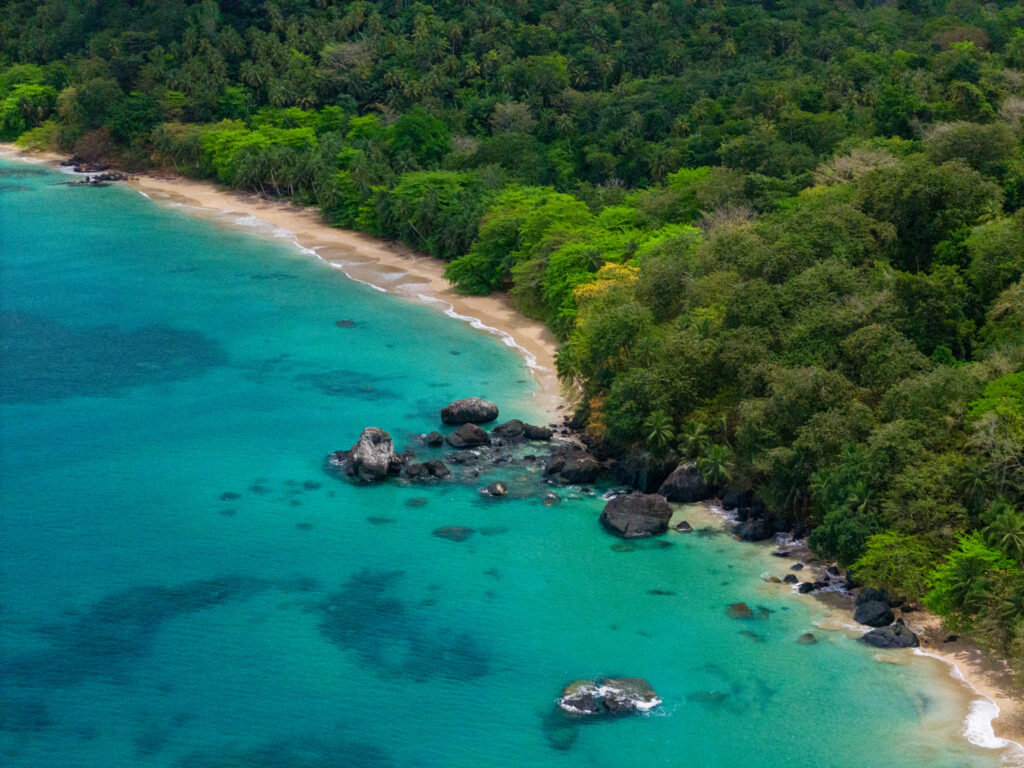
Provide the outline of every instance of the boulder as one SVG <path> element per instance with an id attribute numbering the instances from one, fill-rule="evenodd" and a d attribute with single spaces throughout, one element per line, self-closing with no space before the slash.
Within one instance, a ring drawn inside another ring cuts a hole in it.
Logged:
<path id="1" fill-rule="evenodd" d="M 458 464 L 474 464 L 479 462 L 480 456 L 475 451 L 465 450 L 448 454 L 447 459 L 453 463 Z"/>
<path id="2" fill-rule="evenodd" d="M 901 620 L 897 620 L 894 624 L 869 631 L 858 640 L 876 648 L 906 648 L 919 646 L 919 641 L 917 637 Z"/>
<path id="3" fill-rule="evenodd" d="M 451 475 L 451 471 L 442 461 L 434 459 L 423 463 L 427 469 L 431 477 L 443 479 Z"/>
<path id="4" fill-rule="evenodd" d="M 672 472 L 659 488 L 658 493 L 670 501 L 678 503 L 692 503 L 706 500 L 712 497 L 713 490 L 706 482 L 695 461 L 690 461 L 681 464 Z"/>
<path id="5" fill-rule="evenodd" d="M 796 584 L 798 581 L 798 577 L 794 574 L 787 574 L 783 579 L 783 583 L 790 584 Z"/>
<path id="6" fill-rule="evenodd" d="M 443 445 L 444 441 L 444 435 L 437 431 L 433 431 L 419 436 L 419 439 L 428 446 L 437 447 Z"/>
<path id="7" fill-rule="evenodd" d="M 800 635 L 797 639 L 797 644 L 812 645 L 817 644 L 818 642 L 817 638 L 811 633 L 805 633 Z"/>
<path id="8" fill-rule="evenodd" d="M 446 437 L 447 442 L 453 447 L 457 449 L 471 448 L 490 444 L 490 439 L 487 433 L 474 423 L 464 423 L 453 432 Z"/>
<path id="9" fill-rule="evenodd" d="M 508 489 L 505 483 L 500 481 L 496 481 L 491 483 L 484 489 L 484 493 L 489 496 L 496 497 L 503 497 L 507 495 Z"/>
<path id="10" fill-rule="evenodd" d="M 559 474 L 564 482 L 571 483 L 591 483 L 595 481 L 601 472 L 601 464 L 585 450 L 575 450 L 569 452 L 565 457 L 564 464 Z"/>
<path id="11" fill-rule="evenodd" d="M 531 441 L 541 441 L 545 442 L 550 440 L 554 433 L 553 430 L 547 427 L 523 424 L 523 437 Z"/>
<path id="12" fill-rule="evenodd" d="M 491 438 L 499 438 L 507 440 L 515 440 L 523 438 L 525 424 L 518 419 L 514 419 L 494 427 L 491 431 Z"/>
<path id="13" fill-rule="evenodd" d="M 854 619 L 859 623 L 874 627 L 881 627 L 889 625 L 894 621 L 895 617 L 887 602 L 872 600 L 858 604 L 854 614 Z"/>
<path id="14" fill-rule="evenodd" d="M 749 519 L 744 522 L 736 524 L 733 528 L 733 534 L 743 541 L 754 542 L 767 540 L 773 538 L 775 534 L 775 526 L 769 521 L 761 519 Z"/>
<path id="15" fill-rule="evenodd" d="M 883 602 L 890 606 L 898 605 L 899 601 L 892 599 L 887 592 L 873 588 L 867 587 L 861 589 L 856 598 L 856 604 L 860 605 L 867 602 Z"/>
<path id="16" fill-rule="evenodd" d="M 478 424 L 494 421 L 498 415 L 498 407 L 493 403 L 478 397 L 472 397 L 454 401 L 443 408 L 441 412 L 442 421 L 446 424 L 456 425 L 469 423 Z"/>
<path id="17" fill-rule="evenodd" d="M 663 702 L 648 682 L 641 678 L 626 678 L 600 679 L 592 680 L 576 680 L 565 686 L 557 702 L 558 707 L 563 711 L 574 716 L 587 717 L 616 716 L 651 710 Z"/>
<path id="18" fill-rule="evenodd" d="M 675 531 L 682 533 L 692 533 L 693 529 L 691 525 L 686 521 L 681 521 L 674 526 L 673 527 Z"/>
<path id="19" fill-rule="evenodd" d="M 614 465 L 614 474 L 617 481 L 645 493 L 651 493 L 658 492 L 664 482 L 675 469 L 678 463 L 677 459 L 656 456 L 648 451 L 644 450 L 632 450 L 619 458 Z"/>
<path id="20" fill-rule="evenodd" d="M 801 594 L 807 594 L 815 590 L 814 584 L 810 582 L 803 582 L 799 584 L 798 591 Z"/>
<path id="21" fill-rule="evenodd" d="M 433 479 L 443 479 L 451 475 L 451 473 L 447 466 L 440 460 L 431 460 L 423 463 L 409 463 L 401 470 L 401 475 L 407 479 L 414 481 L 425 481 Z"/>
<path id="22" fill-rule="evenodd" d="M 600 517 L 600 521 L 604 527 L 612 533 L 623 538 L 633 538 L 655 536 L 666 532 L 672 513 L 672 509 L 664 497 L 654 494 L 633 493 L 612 498 L 606 505 Z"/>
<path id="23" fill-rule="evenodd" d="M 382 480 L 392 471 L 395 458 L 392 439 L 388 433 L 378 427 L 369 427 L 364 430 L 356 444 L 350 450 L 336 452 L 330 456 L 331 463 L 340 468 L 350 477 L 357 477 L 364 482 L 374 482 Z"/>
<path id="24" fill-rule="evenodd" d="M 739 507 L 748 507 L 752 501 L 752 494 L 748 491 L 741 492 L 733 489 L 725 489 L 721 492 L 720 499 L 722 508 L 727 511 L 735 510 Z"/>

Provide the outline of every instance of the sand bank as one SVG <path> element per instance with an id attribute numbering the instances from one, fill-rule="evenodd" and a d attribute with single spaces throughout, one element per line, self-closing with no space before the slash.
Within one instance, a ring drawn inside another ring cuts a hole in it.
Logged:
<path id="1" fill-rule="evenodd" d="M 351 277 L 384 292 L 430 304 L 450 316 L 496 336 L 523 356 L 537 383 L 536 403 L 552 421 L 567 411 L 555 369 L 556 340 L 547 327 L 520 314 L 505 295 L 469 296 L 456 293 L 445 278 L 443 262 L 399 245 L 355 232 L 332 227 L 323 221 L 318 210 L 220 188 L 211 183 L 167 175 L 143 174 L 132 178 L 127 184 L 156 201 L 178 205 L 187 212 L 225 223 L 263 224 L 294 239 L 295 244 Z M 0 143 L 0 155 L 57 164 L 65 156 L 44 152 L 25 152 L 12 144 Z"/>

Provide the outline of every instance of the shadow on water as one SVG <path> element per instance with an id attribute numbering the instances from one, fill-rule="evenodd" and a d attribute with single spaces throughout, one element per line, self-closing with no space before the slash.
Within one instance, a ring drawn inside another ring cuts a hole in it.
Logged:
<path id="1" fill-rule="evenodd" d="M 228 603 L 251 598 L 273 588 L 294 592 L 307 592 L 317 588 L 313 580 L 271 581 L 241 576 L 227 576 L 212 579 L 195 581 L 172 587 L 158 586 L 141 586 L 111 594 L 93 605 L 87 612 L 68 621 L 46 628 L 42 633 L 49 641 L 50 647 L 5 660 L 3 667 L 5 680 L 31 685 L 57 687 L 73 685 L 89 678 L 102 677 L 119 681 L 130 675 L 133 661 L 148 652 L 160 627 L 169 620 Z"/>
<path id="2" fill-rule="evenodd" d="M 379 382 L 393 380 L 397 377 L 376 376 L 363 372 L 342 369 L 323 372 L 303 374 L 294 377 L 294 382 L 309 387 L 329 396 L 361 400 L 369 402 L 400 399 L 400 395 L 391 390 L 377 386 Z"/>
<path id="3" fill-rule="evenodd" d="M 324 637 L 338 647 L 356 653 L 366 665 L 383 677 L 405 677 L 420 681 L 441 677 L 461 681 L 476 679 L 488 673 L 490 664 L 487 654 L 472 636 L 453 627 L 436 626 L 430 606 L 418 601 L 407 602 L 397 598 L 396 592 L 406 572 L 400 570 L 386 571 L 363 569 L 352 575 L 339 592 L 332 594 L 316 607 L 321 615 L 320 630 Z"/>
<path id="4" fill-rule="evenodd" d="M 339 768 L 346 766 L 365 768 L 387 768 L 396 765 L 383 750 L 371 745 L 341 740 L 335 741 L 315 736 L 305 736 L 286 741 L 276 741 L 248 749 L 227 747 L 222 751 L 198 751 L 189 755 L 179 763 L 180 768 L 207 768 L 214 766 L 225 768 Z"/>
<path id="5" fill-rule="evenodd" d="M 0 381 L 0 403 L 37 403 L 74 396 L 114 396 L 134 387 L 193 378 L 210 368 L 227 364 L 227 356 L 216 342 L 195 331 L 156 326 L 127 331 L 112 326 L 70 327 L 34 314 L 0 312 L 0 355 L 4 360 L 4 371 Z"/>

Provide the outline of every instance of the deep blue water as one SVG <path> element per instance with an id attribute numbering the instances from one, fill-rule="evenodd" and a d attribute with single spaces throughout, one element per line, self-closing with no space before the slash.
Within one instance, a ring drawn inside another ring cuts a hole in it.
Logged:
<path id="1" fill-rule="evenodd" d="M 324 472 L 324 455 L 350 446 L 367 424 L 388 428 L 400 448 L 439 424 L 438 409 L 452 398 L 480 393 L 499 403 L 504 418 L 538 419 L 529 371 L 511 349 L 437 312 L 358 285 L 283 241 L 253 236 L 157 204 L 126 188 L 71 188 L 54 172 L 0 160 L 0 428 L 0 666 L 0 764 L 11 767 L 116 766 L 988 766 L 997 757 L 958 738 L 965 702 L 920 664 L 883 665 L 847 634 L 814 629 L 824 610 L 760 579 L 761 571 L 789 565 L 711 530 L 625 551 L 597 525 L 601 499 L 560 488 L 561 504 L 544 506 L 536 468 L 521 464 L 465 483 L 357 487 Z M 666 702 L 655 713 L 571 729 L 553 713 L 553 702 L 565 681 L 602 674 L 644 676 Z M 729 620 L 724 607 L 739 600 L 768 609 L 763 620 Z M 477 489 L 498 476 L 509 480 L 515 499 L 482 499 Z M 463 543 L 432 536 L 443 525 L 463 525 L 477 532 Z M 795 638 L 812 629 L 822 642 L 804 647 Z"/>

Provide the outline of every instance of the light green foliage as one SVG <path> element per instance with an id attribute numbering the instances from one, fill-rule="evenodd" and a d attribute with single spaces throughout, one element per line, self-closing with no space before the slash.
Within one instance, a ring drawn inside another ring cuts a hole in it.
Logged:
<path id="1" fill-rule="evenodd" d="M 915 600 L 922 598 L 927 592 L 926 577 L 934 562 L 935 552 L 919 538 L 893 531 L 883 531 L 873 535 L 867 540 L 864 554 L 850 567 L 856 576 L 870 586 L 884 590 L 898 599 Z"/>
<path id="2" fill-rule="evenodd" d="M 1002 553 L 984 543 L 981 534 L 975 533 L 961 537 L 958 548 L 949 553 L 943 562 L 933 570 L 928 579 L 930 590 L 925 601 L 927 606 L 942 615 L 954 625 L 969 629 L 989 599 L 999 571 L 1009 571 L 1015 567 Z"/>

